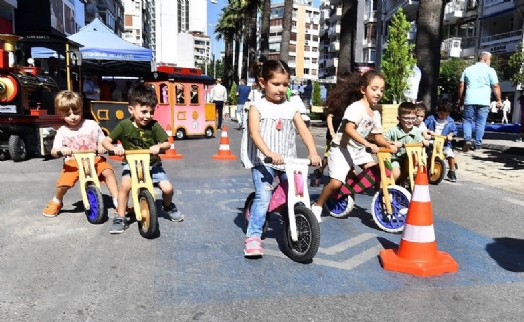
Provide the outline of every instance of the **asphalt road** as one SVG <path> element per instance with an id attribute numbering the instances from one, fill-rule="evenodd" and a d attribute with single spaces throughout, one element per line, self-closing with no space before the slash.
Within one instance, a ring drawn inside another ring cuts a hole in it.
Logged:
<path id="1" fill-rule="evenodd" d="M 371 194 L 356 197 L 357 207 L 347 219 L 324 217 L 321 227 L 321 243 L 319 251 L 312 264 L 298 264 L 285 257 L 280 249 L 281 225 L 278 216 L 273 216 L 265 243 L 266 256 L 258 261 L 243 258 L 243 237 L 240 212 L 246 196 L 253 190 L 249 172 L 241 167 L 240 161 L 220 161 L 211 159 L 218 152 L 219 136 L 213 139 L 176 140 L 175 146 L 185 159 L 164 162 L 165 167 L 175 186 L 175 201 L 187 219 L 177 224 L 160 217 L 160 236 L 152 241 L 141 238 L 134 222 L 122 235 L 109 235 L 110 221 L 99 225 L 90 225 L 84 216 L 77 186 L 67 194 L 64 209 L 56 219 L 42 217 L 42 211 L 53 192 L 61 161 L 37 159 L 19 163 L 0 162 L 1 193 L 0 276 L 0 315 L 3 321 L 356 321 L 520 321 L 523 316 L 524 283 L 523 198 L 519 193 L 468 180 L 465 172 L 457 183 L 444 182 L 430 188 L 436 236 L 439 250 L 447 252 L 459 263 L 459 272 L 435 277 L 424 278 L 383 270 L 377 258 L 379 250 L 398 246 L 401 235 L 382 232 L 373 223 L 370 213 Z M 239 156 L 240 133 L 227 121 L 231 152 Z M 309 193 L 314 200 L 321 188 L 312 188 Z M 317 145 L 322 151 L 323 139 L 317 135 Z M 120 172 L 121 166 L 113 161 L 116 172 Z M 301 148 L 298 155 L 305 156 L 306 152 Z"/>

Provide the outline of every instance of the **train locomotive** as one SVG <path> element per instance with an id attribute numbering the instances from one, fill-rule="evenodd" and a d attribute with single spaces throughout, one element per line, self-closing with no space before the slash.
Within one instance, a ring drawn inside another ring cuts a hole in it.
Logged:
<path id="1" fill-rule="evenodd" d="M 56 130 L 64 123 L 62 119 L 54 113 L 54 98 L 59 89 L 57 84 L 51 77 L 40 75 L 37 67 L 25 67 L 21 68 L 9 66 L 9 52 L 0 49 L 0 160 L 4 160 L 9 157 L 16 162 L 24 160 L 33 155 L 49 155 Z"/>

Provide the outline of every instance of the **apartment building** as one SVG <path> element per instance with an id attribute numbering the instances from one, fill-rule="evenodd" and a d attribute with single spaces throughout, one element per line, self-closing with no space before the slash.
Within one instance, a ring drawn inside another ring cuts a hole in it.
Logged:
<path id="1" fill-rule="evenodd" d="M 336 81 L 336 76 L 338 72 L 338 55 L 340 48 L 340 36 L 342 12 L 342 0 L 323 0 L 320 5 L 321 37 L 321 51 L 320 55 L 319 78 L 332 81 Z M 356 67 L 364 69 L 374 65 L 376 59 L 377 41 L 377 8 L 380 0 L 366 0 L 357 2 L 357 23 L 354 37 L 355 41 L 353 47 Z"/>
<path id="2" fill-rule="evenodd" d="M 14 11 L 17 7 L 17 0 L 0 0 L 0 34 L 13 34 L 14 16 L 15 15 Z"/>
<path id="3" fill-rule="evenodd" d="M 293 8 L 291 37 L 290 35 L 289 56 L 288 64 L 292 72 L 292 80 L 296 82 L 302 82 L 308 79 L 317 80 L 319 75 L 319 49 L 320 43 L 319 39 L 320 23 L 320 9 L 312 7 L 312 1 L 295 1 Z M 269 47 L 270 51 L 269 59 L 279 59 L 280 55 L 280 47 L 282 35 L 282 25 L 284 13 L 284 3 L 271 4 Z"/>

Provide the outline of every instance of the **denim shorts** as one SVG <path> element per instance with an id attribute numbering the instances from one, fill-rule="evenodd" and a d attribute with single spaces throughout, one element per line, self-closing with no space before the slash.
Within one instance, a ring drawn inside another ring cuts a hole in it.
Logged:
<path id="1" fill-rule="evenodd" d="M 163 168 L 161 163 L 150 166 L 150 173 L 154 184 L 158 183 L 162 181 L 169 181 L 169 179 L 166 174 Z M 130 176 L 130 168 L 128 164 L 127 163 L 123 165 L 122 177 L 126 176 Z"/>

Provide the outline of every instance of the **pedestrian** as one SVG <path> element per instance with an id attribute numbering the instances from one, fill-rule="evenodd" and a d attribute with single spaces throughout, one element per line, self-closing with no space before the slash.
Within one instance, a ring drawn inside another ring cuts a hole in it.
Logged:
<path id="1" fill-rule="evenodd" d="M 497 108 L 502 106 L 500 85 L 495 70 L 490 66 L 491 62 L 491 53 L 484 51 L 479 54 L 477 63 L 466 68 L 463 72 L 460 79 L 458 89 L 458 98 L 457 105 L 463 104 L 462 122 L 463 126 L 464 144 L 463 151 L 466 152 L 472 149 L 477 149 L 481 148 L 482 141 L 484 134 L 490 104 L 491 90 L 494 94 L 497 102 Z M 475 123 L 475 137 L 473 141 L 472 137 L 472 131 L 473 123 Z"/>
<path id="2" fill-rule="evenodd" d="M 516 139 L 516 142 L 523 142 L 524 140 L 524 94 L 520 96 L 518 100 L 519 100 L 521 116 L 521 130 L 520 137 Z"/>
<path id="3" fill-rule="evenodd" d="M 246 84 L 246 80 L 242 78 L 239 82 L 239 86 L 238 86 L 236 95 L 237 97 L 237 111 L 236 115 L 237 121 L 239 125 L 238 129 L 242 131 L 243 125 L 243 113 L 244 105 L 248 100 L 249 96 L 251 92 L 251 87 L 247 86 Z"/>
<path id="4" fill-rule="evenodd" d="M 306 106 L 306 109 L 310 109 L 311 107 L 310 103 L 312 95 L 313 85 L 312 87 L 312 82 L 309 78 L 306 83 L 306 86 L 303 87 L 302 94 L 301 96 L 305 106 Z"/>
<path id="5" fill-rule="evenodd" d="M 220 77 L 216 80 L 216 84 L 211 91 L 211 103 L 215 103 L 216 111 L 218 115 L 217 128 L 219 132 L 221 129 L 223 118 L 223 108 L 225 103 L 227 103 L 227 89 L 222 85 L 222 81 Z"/>
<path id="6" fill-rule="evenodd" d="M 507 96 L 502 104 L 502 112 L 503 116 L 501 122 L 503 124 L 508 124 L 508 116 L 511 112 L 511 103 L 508 98 Z"/>
<path id="7" fill-rule="evenodd" d="M 455 172 L 456 168 L 454 154 L 452 147 L 452 141 L 454 136 L 457 131 L 455 121 L 449 116 L 453 107 L 452 104 L 446 101 L 439 101 L 436 110 L 436 115 L 431 115 L 426 119 L 425 123 L 431 135 L 436 134 L 446 136 L 446 141 L 444 147 L 443 152 L 448 162 L 448 171 L 447 176 L 450 182 L 455 182 L 457 180 Z"/>
<path id="8" fill-rule="evenodd" d="M 285 176 L 284 158 L 296 158 L 296 132 L 297 130 L 309 152 L 309 158 L 313 165 L 319 165 L 321 160 L 317 152 L 313 137 L 300 115 L 296 106 L 286 99 L 286 93 L 290 75 L 290 70 L 287 64 L 281 60 L 267 60 L 261 66 L 262 70 L 254 75 L 261 75 L 259 82 L 266 96 L 257 102 L 253 102 L 249 110 L 248 125 L 249 138 L 247 145 L 247 155 L 243 156 L 244 166 L 251 170 L 252 177 L 255 188 L 255 197 L 250 212 L 250 218 L 246 233 L 244 257 L 259 257 L 263 255 L 263 250 L 261 236 L 273 190 L 269 188 L 274 184 L 276 176 L 284 180 Z M 264 162 L 265 157 L 270 157 L 273 161 L 269 164 Z"/>
<path id="9" fill-rule="evenodd" d="M 153 119 L 153 112 L 158 103 L 156 94 L 154 89 L 142 83 L 136 83 L 129 91 L 128 96 L 129 104 L 128 109 L 132 117 L 120 121 L 102 143 L 107 150 L 114 151 L 115 155 L 124 155 L 126 150 L 149 149 L 151 154 L 150 165 L 150 171 L 153 183 L 157 184 L 162 192 L 163 211 L 168 215 L 171 221 L 183 221 L 184 217 L 172 201 L 174 189 L 162 166 L 161 160 L 158 155 L 161 149 L 167 150 L 171 146 L 166 132 L 157 121 Z M 117 214 L 114 218 L 110 230 L 110 234 L 119 234 L 124 232 L 126 227 L 125 217 L 129 194 L 131 187 L 131 177 L 130 168 L 125 158 L 118 197 Z M 113 142 L 121 141 L 123 147 L 114 147 Z"/>
<path id="10" fill-rule="evenodd" d="M 495 124 L 493 123 L 498 119 L 497 114 L 498 116 L 499 108 L 497 107 L 497 103 L 494 99 L 490 104 L 490 116 L 491 124 Z"/>
<path id="11" fill-rule="evenodd" d="M 91 75 L 87 77 L 86 77 L 83 84 L 83 92 L 86 98 L 90 100 L 96 101 L 100 100 L 101 89 L 100 88 L 98 78 L 96 75 Z"/>
<path id="12" fill-rule="evenodd" d="M 68 190 L 73 187 L 79 178 L 79 169 L 76 160 L 72 157 L 72 153 L 76 150 L 97 150 L 104 152 L 101 144 L 105 137 L 103 132 L 99 125 L 95 121 L 83 119 L 82 115 L 83 107 L 83 101 L 79 94 L 71 91 L 61 91 L 56 96 L 54 101 L 56 113 L 66 122 L 57 131 L 50 154 L 57 158 L 59 151 L 65 158 L 60 176 L 56 184 L 57 188 L 54 196 L 43 211 L 44 217 L 56 217 L 63 206 L 63 198 Z M 118 192 L 117 181 L 111 166 L 104 157 L 98 156 L 95 159 L 95 169 L 98 175 L 105 181 L 113 199 L 114 207 L 118 205 L 117 200 Z"/>
<path id="13" fill-rule="evenodd" d="M 317 201 L 313 203 L 311 209 L 317 218 L 320 218 L 324 203 L 345 183 L 352 166 L 356 165 L 362 168 L 364 175 L 376 177 L 375 167 L 376 163 L 371 154 L 367 152 L 365 148 L 370 148 L 374 154 L 378 152 L 377 144 L 381 146 L 390 148 L 392 153 L 397 153 L 396 147 L 387 142 L 382 133 L 381 115 L 375 108 L 383 95 L 385 86 L 385 77 L 376 70 L 369 70 L 362 75 L 356 74 L 347 80 L 347 95 L 349 106 L 345 109 L 338 132 L 342 133 L 339 145 L 332 142 L 328 156 L 328 160 L 330 181 L 324 187 Z M 360 182 L 351 178 L 349 185 L 353 190 Z M 368 139 L 372 139 L 376 143 L 371 143 Z M 371 177 L 368 182 L 375 181 Z"/>
<path id="14" fill-rule="evenodd" d="M 419 86 L 421 79 L 422 74 L 420 68 L 415 64 L 413 67 L 412 71 L 411 71 L 407 80 L 408 88 L 404 91 L 404 95 L 407 101 L 412 103 L 416 103 L 418 95 L 419 87 Z M 417 59 L 416 58 L 415 54 L 413 54 L 413 58 Z"/>

